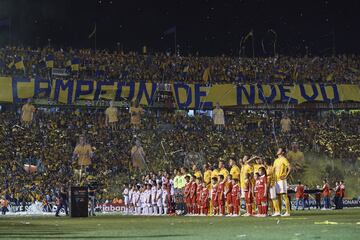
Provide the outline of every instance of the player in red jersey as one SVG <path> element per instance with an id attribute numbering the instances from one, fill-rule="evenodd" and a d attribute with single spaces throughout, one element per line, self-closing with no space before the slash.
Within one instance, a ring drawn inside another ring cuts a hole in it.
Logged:
<path id="1" fill-rule="evenodd" d="M 218 179 L 217 177 L 213 177 L 212 180 L 211 198 L 212 208 L 212 215 L 217 215 L 218 213 L 219 208 L 218 207 L 217 193 L 218 185 Z"/>
<path id="2" fill-rule="evenodd" d="M 233 185 L 232 177 L 233 176 L 229 174 L 225 182 L 225 189 L 224 193 L 227 207 L 228 207 L 228 214 L 231 215 L 232 215 L 233 210 L 232 201 L 231 193 Z"/>
<path id="3" fill-rule="evenodd" d="M 186 183 L 184 189 L 184 201 L 186 205 L 186 213 L 189 214 L 190 212 L 190 187 L 191 185 L 190 180 L 190 176 L 186 175 L 185 177 Z"/>
<path id="4" fill-rule="evenodd" d="M 256 181 L 256 189 L 257 191 L 256 202 L 258 210 L 258 216 L 261 217 L 266 217 L 267 215 L 267 208 L 268 210 L 267 201 L 267 180 L 266 171 L 264 167 L 260 167 L 258 173 L 259 176 L 258 177 Z"/>
<path id="5" fill-rule="evenodd" d="M 225 197 L 224 193 L 225 189 L 225 180 L 223 175 L 218 175 L 219 179 L 219 181 L 217 191 L 217 197 L 219 210 L 221 215 L 225 215 Z"/>
<path id="6" fill-rule="evenodd" d="M 237 178 L 233 179 L 233 184 L 231 194 L 232 206 L 232 210 L 231 214 L 234 216 L 238 216 L 240 214 L 239 209 L 240 211 L 240 190 L 239 179 L 235 179 Z"/>
<path id="7" fill-rule="evenodd" d="M 209 200 L 209 190 L 207 186 L 205 180 L 202 185 L 201 196 L 200 194 L 201 209 L 200 214 L 202 215 L 206 215 L 208 214 Z"/>
<path id="8" fill-rule="evenodd" d="M 326 179 L 324 179 L 323 182 L 324 185 L 323 186 L 322 192 L 323 196 L 324 205 L 324 209 L 330 209 L 330 187 Z"/>
<path id="9" fill-rule="evenodd" d="M 242 189 L 243 192 L 244 190 L 247 213 L 242 216 L 251 216 L 252 214 L 253 195 L 252 181 L 252 177 L 250 173 L 246 173 L 245 178 L 244 185 L 244 189 Z"/>
<path id="10" fill-rule="evenodd" d="M 200 178 L 196 178 L 197 187 L 196 192 L 196 203 L 195 214 L 200 214 L 201 212 L 201 194 L 203 187 L 203 185 Z"/>
<path id="11" fill-rule="evenodd" d="M 195 214 L 196 204 L 196 196 L 197 184 L 195 180 L 197 178 L 193 175 L 191 179 L 190 194 L 190 212 L 191 214 Z"/>

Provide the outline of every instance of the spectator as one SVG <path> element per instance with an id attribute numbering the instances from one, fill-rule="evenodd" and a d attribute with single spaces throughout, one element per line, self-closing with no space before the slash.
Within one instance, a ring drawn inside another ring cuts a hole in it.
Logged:
<path id="1" fill-rule="evenodd" d="M 117 130 L 118 116 L 118 110 L 117 108 L 113 106 L 113 101 L 110 101 L 110 106 L 106 109 L 105 113 L 106 117 L 106 123 L 105 121 L 106 126 L 110 126 L 112 130 Z"/>
<path id="2" fill-rule="evenodd" d="M 216 106 L 216 107 L 213 111 L 213 119 L 214 125 L 215 125 L 217 130 L 220 131 L 224 128 L 225 124 L 225 120 L 224 113 L 223 109 L 221 109 L 220 105 L 217 101 Z"/>
<path id="3" fill-rule="evenodd" d="M 33 120 L 35 111 L 36 111 L 35 107 L 31 104 L 31 99 L 28 99 L 26 104 L 24 105 L 23 106 L 21 112 L 22 112 L 21 117 L 21 119 L 24 125 L 28 127 L 29 126 L 30 126 Z"/>
<path id="4" fill-rule="evenodd" d="M 280 122 L 281 126 L 281 131 L 285 134 L 290 132 L 291 130 L 291 121 L 289 117 L 285 114 L 283 118 L 282 118 Z"/>
<path id="5" fill-rule="evenodd" d="M 131 152 L 132 165 L 135 170 L 144 170 L 146 166 L 145 157 L 145 153 L 143 149 L 139 140 L 137 139 L 135 142 L 135 146 L 132 147 Z"/>

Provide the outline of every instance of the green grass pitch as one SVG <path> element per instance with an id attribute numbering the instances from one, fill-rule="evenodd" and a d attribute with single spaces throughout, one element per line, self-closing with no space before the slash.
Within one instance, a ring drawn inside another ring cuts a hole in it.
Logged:
<path id="1" fill-rule="evenodd" d="M 360 233 L 360 209 L 346 209 L 337 211 L 293 211 L 291 217 L 285 218 L 280 217 L 274 218 L 236 217 L 191 217 L 185 216 L 163 217 L 130 216 L 110 215 L 102 215 L 86 218 L 72 218 L 66 217 L 56 218 L 52 216 L 10 216 L 0 217 L 0 238 L 9 239 L 124 239 L 199 239 L 203 240 L 214 239 L 287 239 L 359 239 Z"/>

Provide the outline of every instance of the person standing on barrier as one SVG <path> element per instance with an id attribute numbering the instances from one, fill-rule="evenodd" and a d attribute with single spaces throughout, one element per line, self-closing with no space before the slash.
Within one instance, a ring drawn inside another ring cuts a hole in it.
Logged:
<path id="1" fill-rule="evenodd" d="M 55 215 L 56 217 L 60 217 L 59 215 L 61 208 L 65 208 L 64 209 L 67 217 L 69 215 L 68 212 L 68 193 L 66 191 L 64 186 L 63 185 L 60 189 L 59 194 L 59 200 L 57 206 L 56 214 Z"/>

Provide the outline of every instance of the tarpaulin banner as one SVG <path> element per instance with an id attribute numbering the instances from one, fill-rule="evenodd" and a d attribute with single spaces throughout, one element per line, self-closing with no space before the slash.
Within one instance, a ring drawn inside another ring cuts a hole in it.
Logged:
<path id="1" fill-rule="evenodd" d="M 360 89 L 359 85 L 351 84 L 297 84 L 293 85 L 273 84 L 246 84 L 242 85 L 228 84 L 216 84 L 212 85 L 198 84 L 173 83 L 167 84 L 170 88 L 176 104 L 179 109 L 212 109 L 218 101 L 221 106 L 227 107 L 262 104 L 283 104 L 320 103 L 334 104 L 345 102 L 360 102 Z M 123 101 L 133 101 L 138 100 L 142 105 L 151 106 L 155 99 L 155 94 L 160 85 L 156 83 L 142 81 L 138 82 L 133 81 L 129 82 L 103 81 L 83 80 L 43 79 L 38 77 L 34 78 L 14 77 L 0 77 L 0 102 L 5 102 L 20 103 L 25 102 L 27 98 L 42 99 L 48 99 L 65 104 L 73 104 L 80 100 L 97 101 L 102 99 L 106 100 Z"/>

